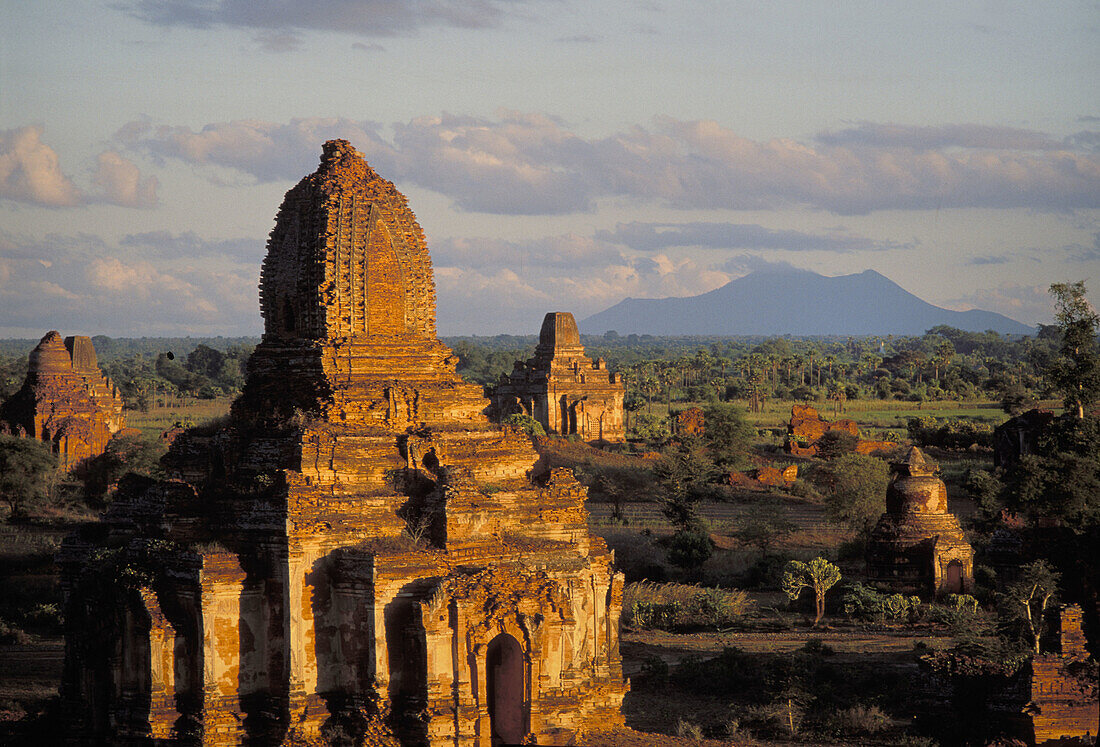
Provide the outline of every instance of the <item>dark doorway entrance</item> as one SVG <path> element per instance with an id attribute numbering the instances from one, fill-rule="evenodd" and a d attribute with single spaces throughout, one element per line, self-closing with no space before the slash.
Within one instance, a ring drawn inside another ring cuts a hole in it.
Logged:
<path id="1" fill-rule="evenodd" d="M 526 733 L 524 665 L 522 650 L 517 640 L 509 634 L 501 633 L 489 643 L 487 654 L 487 696 L 490 719 L 492 744 L 520 744 Z"/>
<path id="2" fill-rule="evenodd" d="M 953 593 L 958 594 L 962 592 L 963 585 L 962 582 L 962 565 L 960 561 L 956 560 L 951 560 L 946 569 L 944 588 L 947 593 Z"/>

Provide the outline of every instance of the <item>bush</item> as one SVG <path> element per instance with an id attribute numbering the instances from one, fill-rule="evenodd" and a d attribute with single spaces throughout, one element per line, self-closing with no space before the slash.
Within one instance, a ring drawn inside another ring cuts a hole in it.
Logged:
<path id="1" fill-rule="evenodd" d="M 866 621 L 914 621 L 920 617 L 922 610 L 922 600 L 916 596 L 907 597 L 901 594 L 883 594 L 869 587 L 857 583 L 848 588 L 843 597 L 843 609 L 849 616 Z"/>
<path id="2" fill-rule="evenodd" d="M 668 559 L 670 563 L 685 570 L 696 569 L 709 559 L 713 551 L 713 544 L 708 533 L 700 528 L 687 528 L 676 532 L 668 541 Z"/>
<path id="3" fill-rule="evenodd" d="M 866 706 L 858 704 L 837 712 L 831 720 L 835 728 L 842 734 L 846 736 L 856 736 L 875 735 L 889 728 L 891 724 L 889 716 L 877 706 Z"/>
<path id="4" fill-rule="evenodd" d="M 914 444 L 921 446 L 932 446 L 952 450 L 964 450 L 975 444 L 985 447 L 992 447 L 993 426 L 987 423 L 982 423 L 952 418 L 941 420 L 930 416 L 909 418 L 907 426 L 909 438 Z"/>
<path id="5" fill-rule="evenodd" d="M 828 460 L 835 459 L 845 454 L 850 454 L 855 452 L 859 439 L 856 435 L 842 430 L 831 430 L 823 434 L 817 443 L 818 449 L 817 455 Z"/>
<path id="6" fill-rule="evenodd" d="M 745 592 L 738 590 L 728 590 L 673 583 L 657 584 L 650 581 L 626 585 L 623 597 L 623 622 L 634 627 L 673 630 L 697 628 L 726 628 L 738 621 L 752 609 L 752 602 Z"/>
<path id="7" fill-rule="evenodd" d="M 856 454 L 845 454 L 818 467 L 818 478 L 827 490 L 824 501 L 830 521 L 847 524 L 858 531 L 868 533 L 885 509 L 885 494 L 888 481 L 888 468 L 886 462 L 876 457 Z"/>
<path id="8" fill-rule="evenodd" d="M 545 436 L 546 432 L 541 423 L 529 415 L 522 413 L 507 415 L 502 420 L 502 425 L 511 426 L 523 431 L 529 436 Z"/>

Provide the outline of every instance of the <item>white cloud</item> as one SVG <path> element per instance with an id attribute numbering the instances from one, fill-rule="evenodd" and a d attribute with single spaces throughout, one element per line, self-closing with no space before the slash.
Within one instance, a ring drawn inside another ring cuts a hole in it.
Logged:
<path id="1" fill-rule="evenodd" d="M 52 148 L 41 141 L 43 127 L 31 125 L 0 132 L 0 198 L 44 206 L 57 207 L 77 205 L 82 201 L 81 194 L 69 177 L 62 172 L 58 155 Z"/>
<path id="2" fill-rule="evenodd" d="M 43 130 L 41 126 L 32 125 L 0 132 L 0 198 L 46 207 L 68 207 L 98 202 L 108 203 L 126 207 L 148 208 L 156 205 L 158 182 L 155 176 L 143 178 L 137 166 L 114 150 L 108 150 L 100 153 L 91 179 L 96 191 L 89 193 L 76 186 L 70 177 L 62 171 L 58 154 L 41 140 Z"/>
<path id="3" fill-rule="evenodd" d="M 37 330 L 62 329 L 70 332 L 129 336 L 191 334 L 258 334 L 260 327 L 256 288 L 258 261 L 241 261 L 207 249 L 199 253 L 201 262 L 188 254 L 159 255 L 128 244 L 112 244 L 92 235 L 50 235 L 40 238 L 0 234 L 0 330 L 21 336 Z"/>
<path id="4" fill-rule="evenodd" d="M 295 179 L 312 170 L 321 141 L 335 136 L 350 139 L 383 176 L 445 194 L 462 210 L 508 215 L 563 214 L 591 211 L 598 199 L 619 195 L 639 203 L 654 202 L 681 209 L 768 210 L 803 206 L 843 214 L 866 214 L 874 211 L 986 207 L 1066 211 L 1100 207 L 1100 157 L 1090 148 L 1029 131 L 966 125 L 938 128 L 866 125 L 806 143 L 788 139 L 758 141 L 743 137 L 713 121 L 660 120 L 654 129 L 635 127 L 604 138 L 583 138 L 549 115 L 503 111 L 494 119 L 448 115 L 421 117 L 395 126 L 392 144 L 381 138 L 377 124 L 339 119 L 303 119 L 284 124 L 248 120 L 210 124 L 197 133 L 185 127 L 126 126 L 119 137 L 159 156 L 238 170 L 263 181 Z"/>
<path id="5" fill-rule="evenodd" d="M 158 201 L 157 191 L 159 182 L 154 175 L 143 179 L 137 166 L 113 150 L 103 151 L 98 157 L 96 169 L 92 177 L 93 184 L 100 189 L 100 199 L 109 203 L 126 207 L 147 208 L 154 207 Z"/>

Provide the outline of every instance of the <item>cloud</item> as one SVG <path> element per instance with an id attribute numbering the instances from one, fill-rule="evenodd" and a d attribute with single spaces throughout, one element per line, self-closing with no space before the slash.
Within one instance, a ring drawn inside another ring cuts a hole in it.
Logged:
<path id="1" fill-rule="evenodd" d="M 62 171 L 58 154 L 41 140 L 42 127 L 33 125 L 0 132 L 0 198 L 45 207 L 69 207 L 93 203 L 106 203 L 127 207 L 146 208 L 156 206 L 158 182 L 155 176 L 143 178 L 137 166 L 117 152 L 110 150 L 100 153 L 91 178 L 94 189 L 91 193 L 83 191 Z"/>
<path id="2" fill-rule="evenodd" d="M 820 136 L 816 144 L 784 139 L 761 141 L 744 138 L 715 122 L 660 119 L 652 130 L 637 126 L 603 138 L 583 138 L 558 119 L 545 114 L 504 111 L 492 119 L 443 114 L 394 125 L 392 143 L 381 138 L 379 124 L 341 119 L 303 119 L 284 124 L 247 120 L 210 124 L 197 133 L 188 128 L 132 123 L 120 130 L 119 139 L 156 156 L 233 169 L 263 181 L 296 179 L 313 169 L 320 141 L 333 137 L 348 137 L 385 176 L 447 195 L 458 209 L 492 214 L 551 215 L 593 211 L 597 200 L 613 197 L 683 209 L 778 209 L 808 207 L 844 215 L 865 214 L 880 210 L 917 210 L 951 208 L 1025 208 L 1060 211 L 1100 207 L 1100 160 L 1085 137 L 1060 142 L 1030 131 L 969 125 L 932 128 L 872 124 Z"/>
<path id="3" fill-rule="evenodd" d="M 769 229 L 758 225 L 711 222 L 694 222 L 677 224 L 632 222 L 618 224 L 613 231 L 598 231 L 595 238 L 627 245 L 637 251 L 652 251 L 674 247 L 697 247 L 719 249 L 774 249 L 792 251 L 814 251 L 843 252 L 908 248 L 894 242 L 881 242 L 863 237 L 840 234 L 812 234 L 791 230 Z"/>
<path id="4" fill-rule="evenodd" d="M 382 45 L 377 43 L 369 43 L 355 42 L 351 45 L 353 49 L 369 52 L 384 52 L 386 48 Z"/>
<path id="5" fill-rule="evenodd" d="M 91 180 L 99 190 L 98 200 L 125 207 L 148 208 L 154 207 L 158 202 L 157 191 L 159 184 L 155 175 L 143 179 L 137 166 L 116 152 L 108 150 L 98 156 L 96 169 Z"/>
<path id="6" fill-rule="evenodd" d="M 206 242 L 191 233 L 175 237 L 152 234 L 136 235 L 116 244 L 90 234 L 63 235 L 51 234 L 38 238 L 0 233 L 0 335 L 33 336 L 52 328 L 78 333 L 131 336 L 193 334 L 258 334 L 260 326 L 256 287 L 259 262 L 254 258 L 243 259 L 217 250 L 223 242 Z M 193 246 L 193 252 L 170 254 L 149 248 L 158 238 L 165 242 L 174 237 L 178 244 Z"/>
<path id="7" fill-rule="evenodd" d="M 1003 255 L 989 255 L 985 256 L 974 257 L 967 261 L 966 264 L 977 266 L 1004 264 L 1010 262 L 1010 257 Z"/>
<path id="8" fill-rule="evenodd" d="M 579 43 L 584 44 L 597 43 L 601 41 L 602 37 L 586 34 L 575 35 L 562 37 L 555 39 L 556 42 L 563 43 Z"/>
<path id="9" fill-rule="evenodd" d="M 317 168 L 321 143 L 332 138 L 347 138 L 385 175 L 398 171 L 396 151 L 379 137 L 377 124 L 338 118 L 294 119 L 285 125 L 253 120 L 242 120 L 207 125 L 197 132 L 187 127 L 156 126 L 144 121 L 129 122 L 116 133 L 116 139 L 127 146 L 147 153 L 156 159 L 177 159 L 195 166 L 223 167 L 247 174 L 261 182 L 296 181 Z"/>
<path id="10" fill-rule="evenodd" d="M 588 237 L 569 234 L 520 242 L 510 242 L 479 239 L 451 239 L 433 247 L 440 334 L 499 333 L 533 334 L 546 311 L 567 310 L 582 318 L 610 306 L 628 295 L 636 297 L 690 296 L 717 288 L 730 280 L 730 273 L 694 258 L 672 257 L 659 253 L 633 257 L 620 247 Z"/>
<path id="11" fill-rule="evenodd" d="M 300 34 L 293 32 L 285 32 L 266 30 L 256 34 L 253 39 L 259 46 L 262 51 L 272 53 L 283 53 L 297 50 L 301 46 L 302 38 Z"/>
<path id="12" fill-rule="evenodd" d="M 438 267 L 486 268 L 503 267 L 519 270 L 530 268 L 555 268 L 562 271 L 583 270 L 627 261 L 619 248 L 597 239 L 570 234 L 519 242 L 488 238 L 452 238 L 433 244 L 431 251 L 434 265 Z"/>
<path id="13" fill-rule="evenodd" d="M 423 27 L 440 26 L 474 29 L 498 27 L 506 16 L 519 14 L 522 3 L 499 0 L 420 0 L 413 2 L 398 0 L 282 0 L 276 3 L 256 3 L 249 0 L 136 0 L 117 4 L 116 8 L 152 25 L 167 27 L 180 26 L 203 29 L 218 26 L 258 29 L 332 31 L 373 37 L 411 34 Z"/>
<path id="14" fill-rule="evenodd" d="M 967 295 L 948 300 L 945 304 L 953 308 L 978 308 L 1003 314 L 1015 319 L 1024 320 L 1028 323 L 1050 323 L 1053 317 L 1053 304 L 1046 285 L 1019 284 L 1006 282 L 992 288 L 978 289 Z"/>
<path id="15" fill-rule="evenodd" d="M 869 123 L 865 122 L 854 127 L 834 132 L 822 132 L 815 138 L 819 143 L 836 146 L 855 146 L 889 148 L 909 148 L 917 150 L 928 150 L 955 147 L 977 149 L 1046 150 L 1058 150 L 1066 147 L 1063 143 L 1043 133 L 1019 128 L 965 124 L 934 126 L 913 126 Z"/>
<path id="16" fill-rule="evenodd" d="M 49 207 L 77 206 L 82 201 L 81 194 L 69 177 L 62 172 L 58 155 L 52 148 L 41 141 L 43 128 L 39 126 L 27 126 L 0 132 L 0 198 Z"/>

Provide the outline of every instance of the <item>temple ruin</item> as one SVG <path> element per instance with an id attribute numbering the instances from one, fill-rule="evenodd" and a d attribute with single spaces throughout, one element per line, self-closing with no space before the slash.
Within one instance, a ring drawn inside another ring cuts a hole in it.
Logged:
<path id="1" fill-rule="evenodd" d="M 346 140 L 325 142 L 320 167 L 287 193 L 271 233 L 260 282 L 264 337 L 249 362 L 247 384 L 225 424 L 179 435 L 165 459 L 170 481 L 126 480 L 103 523 L 67 540 L 61 555 L 66 606 L 66 659 L 62 695 L 71 735 L 81 741 L 185 738 L 204 745 L 319 743 L 483 747 L 502 743 L 565 744 L 580 728 L 618 726 L 625 687 L 618 645 L 623 580 L 604 541 L 588 534 L 584 489 L 568 470 L 544 468 L 525 433 L 491 424 L 481 391 L 455 374 L 456 358 L 436 337 L 433 271 L 422 230 L 396 187 L 376 174 Z"/>
<path id="2" fill-rule="evenodd" d="M 850 419 L 842 419 L 834 421 L 825 421 L 815 408 L 809 405 L 796 405 L 792 406 L 791 418 L 788 423 L 788 431 L 785 450 L 795 456 L 815 457 L 819 454 L 821 437 L 830 432 L 840 432 L 849 434 L 856 439 L 854 448 L 855 453 L 868 455 L 880 451 L 888 451 L 897 447 L 896 442 L 861 439 L 857 423 Z"/>
<path id="3" fill-rule="evenodd" d="M 101 372 L 91 338 L 71 335 L 63 340 L 56 330 L 45 335 L 29 355 L 28 373 L 21 388 L 0 406 L 0 429 L 8 433 L 38 439 L 50 445 L 62 467 L 69 467 L 84 459 L 102 454 L 112 436 L 124 427 L 123 402 L 112 382 Z"/>
<path id="4" fill-rule="evenodd" d="M 919 448 L 912 447 L 903 461 L 892 464 L 893 476 L 886 493 L 886 510 L 871 533 L 867 551 L 868 574 L 872 585 L 892 592 L 930 597 L 954 593 L 970 593 L 973 588 L 973 549 L 967 541 L 957 518 L 948 511 L 946 485 L 935 474 L 938 466 L 926 458 Z"/>
<path id="5" fill-rule="evenodd" d="M 586 441 L 622 442 L 625 438 L 623 411 L 625 388 L 620 376 L 608 370 L 603 359 L 591 360 L 585 353 L 574 317 L 569 312 L 550 312 L 544 318 L 534 357 L 525 361 L 517 361 L 511 375 L 502 375 L 494 393 L 494 405 L 498 418 L 521 413 L 529 415 L 542 424 L 548 433 L 579 436 Z"/>

